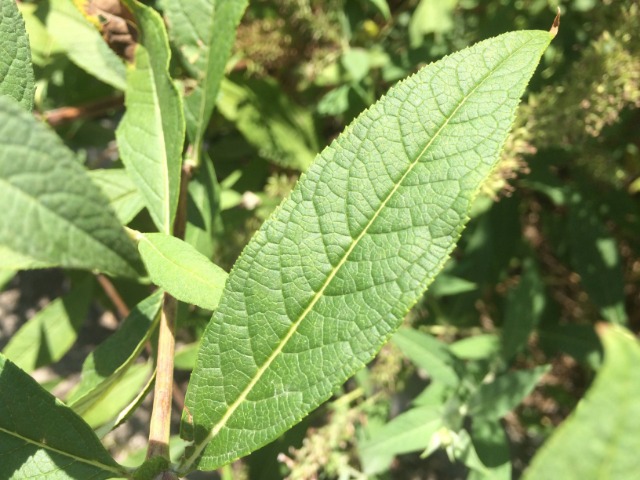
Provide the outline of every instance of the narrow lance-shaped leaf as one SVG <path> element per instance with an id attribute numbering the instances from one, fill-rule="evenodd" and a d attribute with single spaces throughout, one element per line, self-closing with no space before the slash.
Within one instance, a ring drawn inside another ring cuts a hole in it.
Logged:
<path id="1" fill-rule="evenodd" d="M 51 130 L 22 109 L 11 99 L 0 97 L 0 205 L 4 206 L 0 225 L 0 267 L 21 269 L 54 266 L 101 271 L 114 275 L 137 277 L 142 268 L 135 246 L 127 236 L 104 196 L 93 183 L 74 155 Z"/>
<path id="2" fill-rule="evenodd" d="M 184 102 L 187 132 L 192 143 L 199 149 L 202 143 L 202 139 L 215 105 L 227 61 L 236 36 L 236 30 L 249 0 L 169 0 L 161 2 L 169 25 L 169 33 L 184 61 L 185 66 L 196 81 L 196 85 L 186 96 Z"/>
<path id="3" fill-rule="evenodd" d="M 158 291 L 138 304 L 131 312 L 116 332 L 89 354 L 83 365 L 81 381 L 67 400 L 67 404 L 78 413 L 82 414 L 94 405 L 117 383 L 136 360 L 155 328 L 157 322 L 162 300 L 162 293 Z"/>
<path id="4" fill-rule="evenodd" d="M 21 104 L 23 108 L 29 110 L 33 109 L 33 104 L 35 87 L 34 74 L 31 62 L 31 53 L 23 19 L 19 11 L 15 0 L 0 0 L 0 95 L 7 95 L 12 97 Z"/>
<path id="5" fill-rule="evenodd" d="M 199 149 L 216 101 L 221 81 L 224 75 L 224 70 L 235 39 L 235 32 L 249 0 L 164 0 L 161 4 L 168 21 L 170 36 L 180 52 L 185 65 L 196 81 L 196 85 L 185 97 L 185 114 L 189 140 Z"/>
<path id="6" fill-rule="evenodd" d="M 126 112 L 116 132 L 120 154 L 125 167 L 142 194 L 152 219 L 161 232 L 167 233 L 171 231 L 178 201 L 180 176 L 185 129 L 180 96 L 168 72 L 170 52 L 164 24 L 158 13 L 134 0 L 123 1 L 135 17 L 140 36 L 136 46 L 134 65 L 128 65 L 125 99 Z"/>
<path id="7" fill-rule="evenodd" d="M 518 100 L 553 34 L 540 31 L 507 33 L 433 63 L 390 90 L 388 94 L 363 114 L 319 156 L 292 193 L 249 243 L 230 275 L 220 304 L 205 332 L 187 395 L 183 435 L 195 442 L 188 450 L 181 471 L 216 468 L 271 441 L 330 396 L 334 389 L 370 361 L 443 266 L 467 220 L 467 213 L 479 187 L 493 169 L 512 123 Z"/>
<path id="8" fill-rule="evenodd" d="M 89 426 L 70 409 L 42 388 L 29 376 L 0 354 L 0 478 L 24 479 L 29 478 L 45 478 L 54 480 L 85 479 L 99 480 L 108 478 L 128 476 L 103 447 Z"/>
<path id="9" fill-rule="evenodd" d="M 594 382 L 571 416 L 557 430 L 538 452 L 524 476 L 525 480 L 545 480 L 551 478 L 574 480 L 625 479 L 637 477 L 640 466 L 638 455 L 640 448 L 640 403 L 638 399 L 640 395 L 640 343 L 630 332 L 621 327 L 601 324 L 598 332 L 602 340 L 605 352 L 603 364 Z"/>

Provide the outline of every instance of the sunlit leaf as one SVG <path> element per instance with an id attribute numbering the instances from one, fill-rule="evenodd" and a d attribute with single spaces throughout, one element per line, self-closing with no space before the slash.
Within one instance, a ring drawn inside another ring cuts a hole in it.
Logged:
<path id="1" fill-rule="evenodd" d="M 215 468 L 268 443 L 329 397 L 336 387 L 365 365 L 400 325 L 406 312 L 421 296 L 453 250 L 478 189 L 495 166 L 525 86 L 552 37 L 548 32 L 522 31 L 496 37 L 430 65 L 390 90 L 381 100 L 362 114 L 334 143 L 323 151 L 289 196 L 246 247 L 230 275 L 220 304 L 205 332 L 188 391 L 181 435 L 195 443 L 188 449 L 180 471 Z"/>

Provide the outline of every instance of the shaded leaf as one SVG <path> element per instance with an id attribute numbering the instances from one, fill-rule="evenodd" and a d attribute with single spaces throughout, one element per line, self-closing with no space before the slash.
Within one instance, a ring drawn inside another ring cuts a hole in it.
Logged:
<path id="1" fill-rule="evenodd" d="M 550 366 L 544 365 L 532 369 L 506 372 L 498 376 L 489 383 L 482 383 L 470 397 L 468 401 L 468 410 L 470 415 L 479 415 L 486 419 L 497 420 L 516 407 L 533 389 L 543 375 L 549 370 Z"/>
<path id="2" fill-rule="evenodd" d="M 163 22 L 158 13 L 134 0 L 123 0 L 124 4 L 132 11 L 140 32 L 140 43 L 136 46 L 134 64 L 127 69 L 127 84 L 125 98 L 126 112 L 116 132 L 121 158 L 131 178 L 140 190 L 153 221 L 161 232 L 169 233 L 173 225 L 178 199 L 185 129 L 181 98 L 168 72 L 170 53 L 167 37 Z"/>
<path id="3" fill-rule="evenodd" d="M 571 259 L 574 268 L 581 278 L 581 282 L 588 294 L 590 299 L 598 306 L 604 319 L 614 323 L 625 324 L 628 319 L 625 309 L 624 286 L 624 280 L 620 256 L 616 240 L 608 233 L 597 212 L 596 206 L 575 192 L 571 199 L 571 207 L 569 211 L 568 231 L 567 232 L 571 250 Z"/>
<path id="4" fill-rule="evenodd" d="M 331 146 L 324 150 L 292 192 L 249 243 L 231 273 L 220 305 L 206 329 L 185 402 L 191 416 L 183 415 L 182 436 L 195 441 L 188 450 L 180 472 L 194 468 L 211 469 L 243 455 L 275 438 L 330 396 L 334 389 L 366 364 L 393 333 L 445 263 L 467 219 L 467 213 L 478 190 L 495 165 L 521 95 L 551 37 L 548 32 L 528 31 L 506 34 L 484 42 L 428 66 L 390 90 L 387 95 L 360 116 Z"/>
<path id="5" fill-rule="evenodd" d="M 0 229 L 0 267 L 20 269 L 50 266 L 95 270 L 118 276 L 137 277 L 142 267 L 133 242 L 128 238 L 109 206 L 108 201 L 90 180 L 85 169 L 78 162 L 75 156 L 54 133 L 28 113 L 23 111 L 12 101 L 0 96 L 0 203 L 6 207 Z"/>
<path id="6" fill-rule="evenodd" d="M 0 354 L 0 460 L 0 477 L 16 479 L 35 478 L 45 478 L 53 480 L 71 479 L 80 480 L 90 479 L 98 480 L 116 477 L 129 476 L 115 462 L 104 448 L 89 426 L 71 410 L 42 388 L 29 376 Z"/>
<path id="7" fill-rule="evenodd" d="M 76 341 L 79 330 L 86 318 L 91 300 L 93 287 L 93 278 L 88 278 L 75 285 L 67 295 L 56 299 L 27 321 L 27 323 L 14 334 L 2 353 L 23 370 L 29 373 L 37 368 L 60 360 Z"/>
<path id="8" fill-rule="evenodd" d="M 640 346 L 632 334 L 621 327 L 602 325 L 598 332 L 604 345 L 604 361 L 592 385 L 573 413 L 554 433 L 538 452 L 524 476 L 525 480 L 541 480 L 551 478 L 560 478 L 568 480 L 592 480 L 633 478 L 640 469 L 638 455 L 640 440 L 637 433 L 640 429 L 640 375 Z"/>
<path id="9" fill-rule="evenodd" d="M 218 305 L 228 274 L 187 243 L 175 237 L 158 233 L 149 233 L 141 236 L 138 247 L 152 282 L 164 289 L 178 300 L 196 305 L 213 311 Z"/>
<path id="10" fill-rule="evenodd" d="M 23 18 L 19 11 L 15 0 L 1 0 L 0 5 L 0 95 L 7 95 L 18 101 L 24 109 L 31 110 L 33 106 L 35 87 L 34 73 L 31 62 L 31 52 Z"/>
<path id="11" fill-rule="evenodd" d="M 530 334 L 539 322 L 545 307 L 546 301 L 544 286 L 533 260 L 529 257 L 524 260 L 522 268 L 523 269 L 519 284 L 508 293 L 502 334 L 503 354 L 505 359 L 509 360 L 524 347 Z"/>
<path id="12" fill-rule="evenodd" d="M 500 350 L 500 340 L 495 334 L 481 334 L 468 337 L 457 341 L 449 345 L 449 351 L 459 358 L 467 360 L 477 360 L 490 358 Z"/>
<path id="13" fill-rule="evenodd" d="M 123 376 L 136 360 L 156 326 L 162 301 L 162 293 L 158 291 L 138 304 L 124 321 L 118 330 L 92 352 L 88 356 L 83 364 L 81 381 L 67 399 L 67 404 L 77 412 L 82 415 L 100 400 Z"/>
<path id="14" fill-rule="evenodd" d="M 254 80 L 241 83 L 234 83 L 229 80 L 223 80 L 221 88 L 221 93 L 218 103 L 220 113 L 233 122 L 250 144 L 254 146 L 260 155 L 278 165 L 303 171 L 307 169 L 315 157 L 319 148 L 314 125 L 310 113 L 295 105 L 275 82 L 267 80 Z"/>

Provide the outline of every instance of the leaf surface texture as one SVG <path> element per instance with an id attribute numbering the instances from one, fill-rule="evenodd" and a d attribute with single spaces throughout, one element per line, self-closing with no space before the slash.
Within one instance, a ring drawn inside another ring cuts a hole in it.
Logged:
<path id="1" fill-rule="evenodd" d="M 336 387 L 365 365 L 389 338 L 447 260 L 468 218 L 467 213 L 480 185 L 494 168 L 522 93 L 552 35 L 547 32 L 527 31 L 504 34 L 452 55 L 429 66 L 400 83 L 352 123 L 340 137 L 322 152 L 289 196 L 249 243 L 230 275 L 219 306 L 205 332 L 186 400 L 189 413 L 183 417 L 183 436 L 195 442 L 186 452 L 182 472 L 192 468 L 213 469 L 268 443 L 329 397 Z"/>

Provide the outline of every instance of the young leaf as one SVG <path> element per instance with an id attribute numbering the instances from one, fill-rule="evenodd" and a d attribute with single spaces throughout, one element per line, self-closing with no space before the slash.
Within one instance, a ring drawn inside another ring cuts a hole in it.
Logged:
<path id="1" fill-rule="evenodd" d="M 19 102 L 24 109 L 31 110 L 33 106 L 35 87 L 34 74 L 31 61 L 31 53 L 23 19 L 19 11 L 15 0 L 0 0 L 0 95 L 7 95 Z"/>
<path id="2" fill-rule="evenodd" d="M 392 341 L 397 345 L 404 355 L 408 358 L 418 367 L 424 370 L 435 381 L 451 386 L 455 386 L 459 383 L 460 379 L 457 373 L 457 368 L 460 362 L 450 351 L 448 346 L 428 334 L 408 328 L 402 328 L 393 336 Z"/>
<path id="3" fill-rule="evenodd" d="M 551 478 L 560 478 L 568 480 L 588 480 L 633 478 L 638 472 L 638 452 L 640 448 L 638 433 L 640 429 L 640 368 L 640 345 L 631 333 L 621 327 L 602 325 L 598 332 L 604 345 L 605 354 L 603 364 L 594 382 L 571 416 L 565 421 L 542 447 L 525 473 L 524 480 L 541 480 Z"/>
<path id="4" fill-rule="evenodd" d="M 160 2 L 168 21 L 170 36 L 180 52 L 185 65 L 197 83 L 193 89 L 186 96 L 184 102 L 187 130 L 190 140 L 195 146 L 198 155 L 207 126 L 218 96 L 218 92 L 235 37 L 235 32 L 249 0 L 233 0 L 229 1 L 211 0 L 165 0 Z"/>
<path id="5" fill-rule="evenodd" d="M 91 179 L 102 191 L 109 200 L 111 206 L 123 225 L 128 224 L 144 207 L 144 200 L 129 176 L 124 169 L 97 169 L 88 172 Z"/>
<path id="6" fill-rule="evenodd" d="M 76 7 L 72 0 L 51 0 L 46 21 L 47 29 L 51 35 L 67 54 L 70 60 L 88 73 L 119 90 L 126 90 L 126 70 L 123 61 L 111 50 L 94 25 L 89 22 Z M 80 3 L 79 8 L 84 8 Z"/>
<path id="7" fill-rule="evenodd" d="M 162 293 L 158 291 L 138 304 L 131 312 L 117 331 L 103 343 L 90 353 L 83 365 L 81 381 L 67 400 L 68 405 L 81 415 L 88 410 L 104 396 L 121 378 L 132 365 L 137 358 L 155 328 L 162 301 Z"/>
<path id="8" fill-rule="evenodd" d="M 107 200 L 91 181 L 75 156 L 52 131 L 8 98 L 0 96 L 0 203 L 4 208 L 0 231 L 0 267 L 21 269 L 56 266 L 100 271 L 118 276 L 137 277 L 142 268 L 134 244 L 127 236 L 110 208 Z"/>
<path id="9" fill-rule="evenodd" d="M 160 233 L 149 233 L 141 236 L 138 247 L 152 281 L 177 299 L 189 303 L 211 310 L 217 308 L 228 274 L 210 261 L 193 247 L 178 238 Z"/>
<path id="10" fill-rule="evenodd" d="M 250 242 L 230 274 L 221 303 L 205 332 L 187 395 L 182 434 L 195 442 L 187 451 L 181 470 L 216 468 L 271 441 L 331 395 L 335 388 L 371 360 L 443 266 L 467 220 L 467 213 L 479 187 L 494 167 L 510 127 L 519 98 L 552 36 L 549 32 L 527 31 L 504 34 L 431 64 L 398 85 L 362 115 L 320 155 L 290 195 Z"/>
<path id="11" fill-rule="evenodd" d="M 360 456 L 364 466 L 364 473 L 371 475 L 386 470 L 395 455 L 426 449 L 429 445 L 432 437 L 444 423 L 442 409 L 431 406 L 414 408 L 397 416 L 391 421 L 375 432 L 373 437 L 363 442 L 360 447 Z"/>
<path id="12" fill-rule="evenodd" d="M 129 66 L 127 73 L 127 85 L 125 97 L 126 112 L 116 132 L 121 158 L 132 179 L 141 191 L 152 219 L 160 231 L 170 233 L 177 208 L 185 129 L 181 98 L 168 72 L 170 52 L 164 24 L 158 13 L 134 0 L 122 0 L 135 17 L 140 33 L 140 43 L 136 47 L 134 64 Z"/>
<path id="13" fill-rule="evenodd" d="M 128 477 L 121 467 L 114 461 L 87 424 L 71 410 L 42 388 L 30 377 L 0 354 L 0 459 L 0 478 L 24 479 L 29 478 L 47 478 L 59 480 L 74 480 L 87 479 L 98 480 L 116 477 Z"/>
<path id="14" fill-rule="evenodd" d="M 93 287 L 93 278 L 87 278 L 82 281 L 66 295 L 53 301 L 27 322 L 16 334 L 12 337 L 2 353 L 19 367 L 28 373 L 41 366 L 58 361 L 72 346 L 77 338 L 78 332 L 85 320 L 90 305 Z"/>

